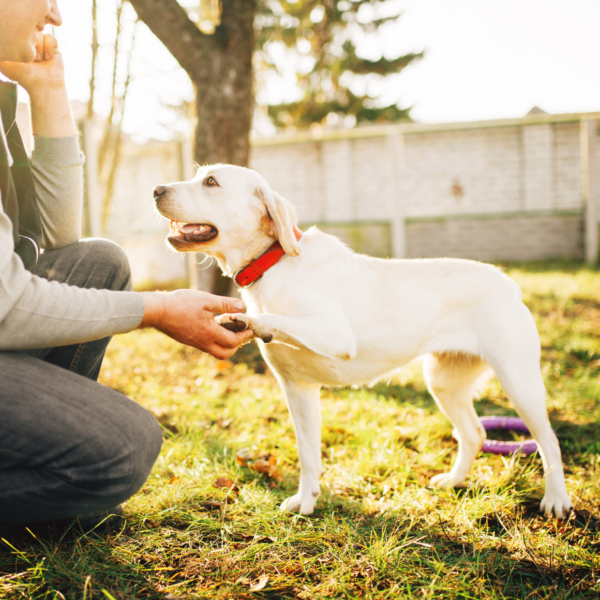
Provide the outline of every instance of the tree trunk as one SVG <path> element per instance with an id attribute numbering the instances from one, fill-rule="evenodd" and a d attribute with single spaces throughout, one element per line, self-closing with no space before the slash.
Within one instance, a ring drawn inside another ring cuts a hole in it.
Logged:
<path id="1" fill-rule="evenodd" d="M 197 119 L 194 137 L 194 158 L 198 164 L 229 163 L 247 167 L 249 156 L 249 136 L 254 104 L 252 84 L 253 80 L 252 59 L 254 48 L 254 30 L 253 26 L 256 0 L 222 0 L 221 22 L 213 35 L 203 34 L 190 19 L 176 0 L 130 0 L 139 16 L 162 42 L 186 71 L 193 83 L 196 93 L 196 113 Z"/>

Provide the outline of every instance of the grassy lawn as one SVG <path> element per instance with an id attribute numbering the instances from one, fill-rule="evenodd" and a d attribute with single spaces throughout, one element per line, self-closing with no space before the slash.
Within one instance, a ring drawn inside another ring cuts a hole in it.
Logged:
<path id="1" fill-rule="evenodd" d="M 516 458 L 480 454 L 464 489 L 449 491 L 428 489 L 429 477 L 449 468 L 458 449 L 449 424 L 426 391 L 419 363 L 410 364 L 391 380 L 369 389 L 327 389 L 322 392 L 324 477 L 316 513 L 309 517 L 280 513 L 277 505 L 296 491 L 299 469 L 291 421 L 275 378 L 264 368 L 254 344 L 245 347 L 232 361 L 218 361 L 150 331 L 132 333 L 112 341 L 100 380 L 139 402 L 154 414 L 165 429 L 163 451 L 145 487 L 126 504 L 127 526 L 119 535 L 22 540 L 11 547 L 4 541 L 0 555 L 0 598 L 132 599 L 137 598 L 311 598 L 575 598 L 600 596 L 600 409 L 598 376 L 600 372 L 600 273 L 569 263 L 507 265 L 506 270 L 523 288 L 525 301 L 536 317 L 543 348 L 542 368 L 548 391 L 548 409 L 563 451 L 567 483 L 577 511 L 565 522 L 544 519 L 536 513 L 544 486 L 540 457 Z M 515 414 L 495 379 L 475 406 L 480 415 Z"/>

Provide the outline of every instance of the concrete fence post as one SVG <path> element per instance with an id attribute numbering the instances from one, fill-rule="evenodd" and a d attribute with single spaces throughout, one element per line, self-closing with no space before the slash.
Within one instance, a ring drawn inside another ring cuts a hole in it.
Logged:
<path id="1" fill-rule="evenodd" d="M 582 203 L 584 210 L 584 254 L 586 262 L 591 265 L 597 265 L 599 248 L 598 243 L 598 196 L 600 189 L 598 180 L 597 157 L 597 135 L 598 121 L 591 119 L 581 119 L 580 124 L 581 184 Z"/>
<path id="2" fill-rule="evenodd" d="M 400 185 L 404 164 L 404 136 L 400 133 L 394 131 L 387 135 L 386 141 L 388 192 L 388 207 L 391 230 L 392 254 L 394 258 L 408 258 L 407 244 L 406 229 L 403 209 L 400 194 Z"/>

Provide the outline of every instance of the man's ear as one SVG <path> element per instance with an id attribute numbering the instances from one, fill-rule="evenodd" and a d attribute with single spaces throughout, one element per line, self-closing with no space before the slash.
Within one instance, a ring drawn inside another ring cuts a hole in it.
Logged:
<path id="1" fill-rule="evenodd" d="M 266 233 L 276 238 L 280 243 L 285 253 L 290 256 L 299 256 L 301 252 L 300 246 L 296 238 L 294 231 L 296 224 L 296 217 L 295 210 L 292 204 L 276 192 L 262 187 L 257 187 L 254 191 L 254 196 L 260 200 L 266 209 L 266 213 L 261 219 L 261 223 Z"/>

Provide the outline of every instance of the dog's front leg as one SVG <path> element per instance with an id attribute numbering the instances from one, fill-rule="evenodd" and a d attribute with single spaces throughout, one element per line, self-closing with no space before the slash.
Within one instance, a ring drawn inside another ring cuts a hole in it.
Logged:
<path id="1" fill-rule="evenodd" d="M 321 424 L 320 401 L 320 385 L 287 380 L 282 378 L 280 381 L 284 392 L 295 430 L 301 471 L 298 493 L 286 499 L 281 506 L 281 511 L 298 511 L 302 514 L 311 514 L 314 510 L 320 490 L 319 481 L 322 472 L 321 453 Z"/>
<path id="2" fill-rule="evenodd" d="M 345 315 L 341 312 L 324 312 L 316 314 L 296 317 L 266 313 L 254 316 L 243 314 L 223 314 L 217 317 L 217 321 L 223 326 L 234 331 L 241 331 L 250 327 L 254 332 L 256 337 L 266 343 L 277 342 L 285 344 L 298 349 L 306 349 L 326 357 L 347 360 L 355 358 L 357 350 L 355 337 L 349 322 Z"/>

